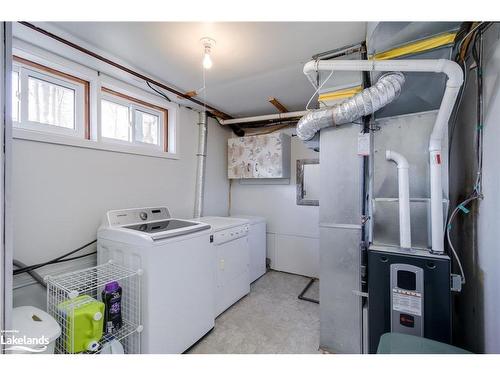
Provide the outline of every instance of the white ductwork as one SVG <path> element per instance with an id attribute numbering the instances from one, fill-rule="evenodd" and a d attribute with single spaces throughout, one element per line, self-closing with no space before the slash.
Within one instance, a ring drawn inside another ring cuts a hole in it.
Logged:
<path id="1" fill-rule="evenodd" d="M 317 132 L 323 128 L 333 126 L 350 123 L 362 117 L 373 113 L 396 99 L 400 93 L 405 80 L 404 75 L 398 72 L 389 73 L 380 77 L 376 84 L 366 89 L 352 97 L 340 103 L 333 106 L 311 111 L 301 118 L 297 126 L 297 136 L 302 140 L 306 141 L 312 139 Z"/>
<path id="2" fill-rule="evenodd" d="M 444 59 L 432 60 L 383 60 L 379 61 L 373 60 L 369 61 L 365 60 L 311 61 L 305 64 L 303 73 L 311 79 L 310 75 L 319 71 L 379 71 L 426 72 L 445 73 L 448 77 L 446 87 L 429 143 L 430 171 L 431 217 L 432 251 L 439 254 L 444 253 L 444 229 L 442 179 L 442 161 L 441 154 L 443 137 L 460 88 L 463 82 L 463 72 L 459 65 L 453 61 Z"/>
<path id="3" fill-rule="evenodd" d="M 400 246 L 407 249 L 411 249 L 411 233 L 410 210 L 409 183 L 409 165 L 407 159 L 397 152 L 390 150 L 386 150 L 386 160 L 396 162 L 398 174 L 399 220 L 400 242 Z"/>
<path id="4" fill-rule="evenodd" d="M 198 141 L 197 164 L 197 170 L 195 186 L 195 197 L 194 214 L 194 218 L 198 218 L 202 216 L 203 212 L 204 189 L 205 183 L 206 149 L 207 151 L 207 115 L 205 111 L 199 113 L 199 119 L 198 123 L 199 129 Z"/>

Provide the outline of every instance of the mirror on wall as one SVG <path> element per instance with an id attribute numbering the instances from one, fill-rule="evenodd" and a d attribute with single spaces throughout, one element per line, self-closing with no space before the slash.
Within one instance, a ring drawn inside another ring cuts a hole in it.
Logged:
<path id="1" fill-rule="evenodd" d="M 296 174 L 297 178 L 297 205 L 319 206 L 320 177 L 319 170 L 319 159 L 299 159 L 297 162 L 297 170 Z"/>

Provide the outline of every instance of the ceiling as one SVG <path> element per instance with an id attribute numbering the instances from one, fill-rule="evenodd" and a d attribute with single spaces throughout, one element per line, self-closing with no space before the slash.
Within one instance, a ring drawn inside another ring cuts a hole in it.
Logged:
<path id="1" fill-rule="evenodd" d="M 94 46 L 113 55 L 151 75 L 186 92 L 198 89 L 203 86 L 201 61 L 203 52 L 199 39 L 206 36 L 213 38 L 217 43 L 212 53 L 213 66 L 206 74 L 206 97 L 207 103 L 235 117 L 273 113 L 278 111 L 268 101 L 268 97 L 275 97 L 289 110 L 302 110 L 314 90 L 303 74 L 302 67 L 314 54 L 364 40 L 366 32 L 366 22 L 251 22 L 235 23 L 147 22 L 56 22 L 54 25 Z"/>

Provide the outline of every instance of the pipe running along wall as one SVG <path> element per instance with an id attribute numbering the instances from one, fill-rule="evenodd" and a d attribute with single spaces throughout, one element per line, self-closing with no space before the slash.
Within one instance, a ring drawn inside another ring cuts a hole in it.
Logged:
<path id="1" fill-rule="evenodd" d="M 443 73 L 447 75 L 446 87 L 431 135 L 429 142 L 430 174 L 431 220 L 432 251 L 439 254 L 444 253 L 444 218 L 442 201 L 443 197 L 442 184 L 442 159 L 441 155 L 444 132 L 446 128 L 458 94 L 463 81 L 463 72 L 459 65 L 453 61 L 444 59 L 432 60 L 403 60 L 396 60 L 371 61 L 361 60 L 325 61 L 310 61 L 304 65 L 304 74 L 309 77 L 313 73 L 320 71 L 375 71 L 428 72 Z"/>
<path id="2" fill-rule="evenodd" d="M 297 125 L 297 136 L 302 140 L 306 141 L 312 139 L 317 132 L 323 128 L 352 122 L 360 118 L 371 114 L 393 101 L 398 97 L 405 80 L 403 73 L 396 72 L 394 73 L 389 73 L 379 78 L 376 84 L 366 89 L 352 97 L 340 103 L 333 106 L 310 111 L 302 117 Z"/>
<path id="3" fill-rule="evenodd" d="M 407 249 L 411 249 L 411 233 L 410 210 L 409 183 L 409 165 L 407 160 L 403 155 L 391 150 L 386 150 L 386 160 L 395 162 L 397 166 L 398 176 L 398 186 L 399 208 L 399 220 L 400 242 L 400 246 Z"/>
<path id="4" fill-rule="evenodd" d="M 203 202 L 204 198 L 205 176 L 206 163 L 207 139 L 207 113 L 204 111 L 199 113 L 199 119 L 198 123 L 199 129 L 198 141 L 197 164 L 197 170 L 195 188 L 195 197 L 194 214 L 194 218 L 200 218 L 203 214 Z"/>

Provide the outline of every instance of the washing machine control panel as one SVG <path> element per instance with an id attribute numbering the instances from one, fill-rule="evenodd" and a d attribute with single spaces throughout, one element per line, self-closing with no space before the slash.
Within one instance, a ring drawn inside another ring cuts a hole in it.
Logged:
<path id="1" fill-rule="evenodd" d="M 216 232 L 213 236 L 213 243 L 216 245 L 220 245 L 224 243 L 244 237 L 248 235 L 249 227 L 248 225 L 239 226 Z"/>
<path id="2" fill-rule="evenodd" d="M 129 225 L 137 223 L 141 223 L 149 221 L 165 220 L 170 218 L 169 210 L 165 207 L 152 207 L 150 208 L 146 208 L 130 209 L 110 211 L 107 214 L 107 218 L 110 226 L 120 226 Z"/>

